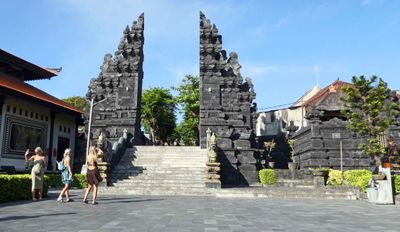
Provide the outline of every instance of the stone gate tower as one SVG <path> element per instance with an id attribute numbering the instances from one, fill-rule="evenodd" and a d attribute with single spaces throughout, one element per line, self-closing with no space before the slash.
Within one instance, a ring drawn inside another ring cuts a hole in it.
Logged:
<path id="1" fill-rule="evenodd" d="M 142 12 L 137 21 L 134 21 L 131 28 L 127 26 L 124 31 L 117 50 L 114 55 L 114 57 L 110 54 L 106 54 L 98 77 L 91 80 L 87 96 L 89 99 L 93 98 L 95 103 L 98 102 L 93 109 L 92 130 L 93 139 L 97 139 L 101 132 L 106 132 L 111 140 L 115 140 L 123 134 L 123 130 L 127 129 L 129 135 L 133 136 L 133 143 L 137 144 L 140 143 L 141 137 L 140 125 L 142 85 L 143 73 L 143 68 L 144 20 L 144 15 Z M 87 110 L 87 115 L 89 114 L 89 110 Z"/>
<path id="2" fill-rule="evenodd" d="M 256 143 L 254 130 L 257 117 L 256 104 L 252 103 L 256 95 L 253 88 L 252 80 L 247 77 L 244 82 L 240 72 L 241 66 L 238 61 L 238 56 L 235 52 L 231 52 L 228 58 L 226 51 L 222 49 L 222 36 L 218 34 L 218 28 L 200 12 L 200 95 L 200 133 L 201 147 L 206 148 L 206 131 L 209 127 L 217 136 L 217 144 L 220 150 L 219 157 L 221 164 L 221 178 L 222 184 L 231 185 L 245 185 L 258 182 L 259 155 L 256 149 Z"/>

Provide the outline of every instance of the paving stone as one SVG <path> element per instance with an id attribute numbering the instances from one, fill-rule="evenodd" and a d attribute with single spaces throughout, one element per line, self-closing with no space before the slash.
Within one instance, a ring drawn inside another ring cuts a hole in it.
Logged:
<path id="1" fill-rule="evenodd" d="M 18 231 L 78 231 L 82 232 L 123 231 L 150 231 L 179 232 L 188 231 L 192 232 L 205 231 L 300 231 L 399 231 L 398 215 L 400 214 L 400 207 L 396 205 L 377 205 L 362 201 L 315 199 L 265 198 L 227 198 L 207 196 L 194 197 L 172 196 L 110 196 L 100 195 L 96 206 L 83 204 L 82 199 L 83 191 L 72 190 L 74 202 L 68 203 L 56 203 L 57 192 L 50 192 L 50 197 L 38 202 L 22 201 L 0 204 L 0 230 L 9 232 Z"/>

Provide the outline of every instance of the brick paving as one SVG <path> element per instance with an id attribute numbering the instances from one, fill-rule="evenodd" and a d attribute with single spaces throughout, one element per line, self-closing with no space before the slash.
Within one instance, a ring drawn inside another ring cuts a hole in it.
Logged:
<path id="1" fill-rule="evenodd" d="M 376 205 L 363 201 L 311 199 L 248 198 L 187 197 L 149 196 L 99 196 L 99 205 L 86 205 L 82 203 L 82 190 L 74 190 L 73 194 L 74 202 L 66 203 L 56 203 L 56 193 L 50 193 L 50 197 L 38 202 L 22 201 L 0 204 L 0 231 L 53 231 L 78 231 L 82 232 L 101 231 L 143 232 L 148 231 L 163 231 L 167 232 L 188 231 L 225 231 L 229 232 L 252 231 L 374 231 L 400 231 L 400 223 L 398 219 L 400 212 L 399 205 Z"/>

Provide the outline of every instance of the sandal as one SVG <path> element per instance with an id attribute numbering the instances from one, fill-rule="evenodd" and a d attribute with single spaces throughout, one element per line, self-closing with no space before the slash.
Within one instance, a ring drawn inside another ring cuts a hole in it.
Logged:
<path id="1" fill-rule="evenodd" d="M 84 205 L 85 204 L 88 204 L 88 200 L 83 200 Z"/>
<path id="2" fill-rule="evenodd" d="M 92 202 L 92 205 L 98 205 L 98 202 Z"/>
<path id="3" fill-rule="evenodd" d="M 57 202 L 63 202 L 62 198 L 57 198 Z"/>

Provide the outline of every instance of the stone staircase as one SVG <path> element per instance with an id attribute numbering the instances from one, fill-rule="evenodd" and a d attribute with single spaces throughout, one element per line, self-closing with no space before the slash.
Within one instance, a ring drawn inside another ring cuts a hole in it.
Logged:
<path id="1" fill-rule="evenodd" d="M 210 192 L 205 188 L 206 168 L 207 154 L 205 149 L 201 149 L 198 147 L 170 146 L 137 146 L 127 150 L 117 166 L 114 169 L 110 176 L 112 185 L 101 190 L 103 194 L 132 195 L 206 195 Z"/>
<path id="2" fill-rule="evenodd" d="M 314 187 L 313 181 L 307 173 L 298 170 L 294 173 L 287 170 L 282 170 L 276 169 L 277 177 L 277 181 L 276 185 L 262 187 L 261 185 L 241 188 L 208 189 L 205 185 L 206 175 L 206 166 L 207 156 L 206 151 L 196 147 L 137 146 L 127 150 L 119 163 L 110 175 L 112 186 L 100 188 L 101 195 L 172 195 L 205 196 L 243 198 L 310 198 L 343 199 L 354 200 L 362 198 L 362 194 L 356 189 L 341 187 Z"/>

